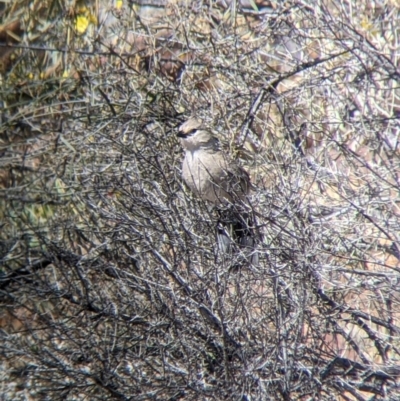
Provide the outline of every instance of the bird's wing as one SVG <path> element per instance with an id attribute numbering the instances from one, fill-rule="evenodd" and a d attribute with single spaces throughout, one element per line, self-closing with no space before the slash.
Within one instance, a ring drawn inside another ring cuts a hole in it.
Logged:
<path id="1" fill-rule="evenodd" d="M 246 170 L 236 163 L 232 161 L 227 166 L 225 173 L 227 174 L 230 188 L 230 190 L 234 192 L 239 196 L 247 195 L 251 189 L 250 177 Z"/>

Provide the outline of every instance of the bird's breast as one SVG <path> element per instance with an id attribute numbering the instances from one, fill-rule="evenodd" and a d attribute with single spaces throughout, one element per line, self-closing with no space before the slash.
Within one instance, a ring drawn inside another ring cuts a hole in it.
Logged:
<path id="1" fill-rule="evenodd" d="M 189 187 L 203 199 L 216 203 L 218 203 L 230 197 L 227 192 L 226 183 L 226 164 L 223 157 L 217 153 L 211 153 L 198 150 L 198 151 L 186 153 L 182 168 L 182 172 L 183 178 Z"/>

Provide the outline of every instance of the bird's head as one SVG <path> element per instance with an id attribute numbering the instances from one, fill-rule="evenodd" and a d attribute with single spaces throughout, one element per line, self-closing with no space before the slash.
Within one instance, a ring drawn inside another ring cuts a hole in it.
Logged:
<path id="1" fill-rule="evenodd" d="M 202 121 L 196 118 L 191 118 L 180 126 L 179 131 L 177 135 L 181 140 L 182 146 L 187 150 L 194 151 L 200 149 L 219 149 L 219 142 L 217 138 L 213 136 L 211 132 L 204 128 Z"/>

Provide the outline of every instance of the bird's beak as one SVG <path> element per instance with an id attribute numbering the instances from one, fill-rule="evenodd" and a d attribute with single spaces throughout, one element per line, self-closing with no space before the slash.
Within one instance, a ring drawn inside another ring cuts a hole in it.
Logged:
<path id="1" fill-rule="evenodd" d="M 182 138 L 186 138 L 187 136 L 183 131 L 179 131 L 177 135 L 177 137 Z"/>

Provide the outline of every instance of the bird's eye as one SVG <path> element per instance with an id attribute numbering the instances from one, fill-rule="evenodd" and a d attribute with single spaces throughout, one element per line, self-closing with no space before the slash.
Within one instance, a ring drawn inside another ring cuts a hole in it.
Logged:
<path id="1" fill-rule="evenodd" d="M 194 129 L 184 130 L 180 130 L 177 135 L 179 137 L 184 139 L 195 134 L 197 130 L 195 127 Z"/>

